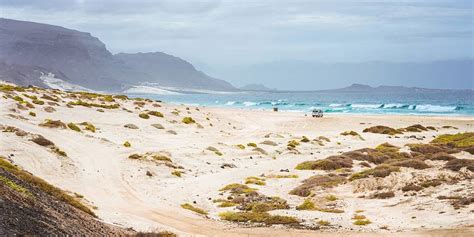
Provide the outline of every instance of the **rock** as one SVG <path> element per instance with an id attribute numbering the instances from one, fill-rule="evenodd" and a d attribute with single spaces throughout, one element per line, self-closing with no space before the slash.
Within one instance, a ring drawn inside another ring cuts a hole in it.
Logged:
<path id="1" fill-rule="evenodd" d="M 152 124 L 150 125 L 158 129 L 164 129 L 164 126 L 160 125 L 162 124 L 156 123 L 157 124 Z"/>
<path id="2" fill-rule="evenodd" d="M 228 168 L 236 168 L 238 167 L 234 164 L 229 163 L 225 163 L 223 164 L 219 167 L 223 169 Z"/>
<path id="3" fill-rule="evenodd" d="M 153 175 L 150 171 L 146 171 L 146 175 L 150 177 L 154 176 Z"/>
<path id="4" fill-rule="evenodd" d="M 177 132 L 172 130 L 168 130 L 167 133 L 175 135 L 177 135 Z"/>
<path id="5" fill-rule="evenodd" d="M 133 124 L 128 124 L 124 125 L 125 128 L 134 129 L 138 129 L 138 126 L 137 126 Z"/>
<path id="6" fill-rule="evenodd" d="M 289 169 L 280 169 L 280 172 L 289 172 Z"/>
<path id="7" fill-rule="evenodd" d="M 45 111 L 49 113 L 51 113 L 55 111 L 56 111 L 53 107 L 47 106 L 49 107 L 45 107 L 44 110 Z"/>

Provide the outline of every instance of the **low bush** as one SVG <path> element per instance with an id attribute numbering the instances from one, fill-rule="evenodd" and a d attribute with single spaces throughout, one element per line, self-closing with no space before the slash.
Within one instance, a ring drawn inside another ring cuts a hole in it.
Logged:
<path id="1" fill-rule="evenodd" d="M 257 147 L 257 144 L 252 142 L 250 143 L 248 143 L 247 146 L 252 147 Z"/>
<path id="2" fill-rule="evenodd" d="M 149 111 L 148 114 L 153 116 L 160 117 L 164 117 L 162 113 L 157 111 Z"/>
<path id="3" fill-rule="evenodd" d="M 235 194 L 239 194 L 250 193 L 255 192 L 256 189 L 251 188 L 244 184 L 232 183 L 233 184 L 229 184 L 218 190 L 221 191 L 228 191 L 231 193 Z"/>
<path id="4" fill-rule="evenodd" d="M 452 134 L 446 134 L 438 136 L 438 137 L 431 141 L 431 143 L 436 144 L 446 145 L 457 148 L 464 148 L 473 147 L 474 145 L 474 132 L 468 132 L 464 133 L 459 133 L 451 135 Z"/>
<path id="5" fill-rule="evenodd" d="M 207 215 L 208 213 L 208 212 L 202 209 L 195 207 L 192 205 L 188 203 L 184 203 L 186 204 L 182 204 L 181 207 L 185 209 L 190 210 L 199 214 L 203 215 Z"/>
<path id="6" fill-rule="evenodd" d="M 131 147 L 131 145 L 129 141 L 125 141 L 123 145 L 125 147 Z"/>
<path id="7" fill-rule="evenodd" d="M 237 144 L 236 146 L 241 149 L 243 149 L 241 150 L 245 149 L 245 146 L 241 144 Z"/>
<path id="8" fill-rule="evenodd" d="M 353 136 L 360 136 L 357 132 L 350 130 L 352 131 L 346 131 L 341 133 L 340 135 L 346 136 L 350 136 L 348 135 Z"/>
<path id="9" fill-rule="evenodd" d="M 266 140 L 260 143 L 260 144 L 272 146 L 277 146 L 278 144 L 274 142 L 269 140 Z"/>
<path id="10" fill-rule="evenodd" d="M 363 225 L 367 225 L 373 223 L 369 220 L 355 220 L 357 221 L 353 222 L 354 225 L 363 226 Z"/>
<path id="11" fill-rule="evenodd" d="M 352 168 L 352 164 L 353 164 L 352 160 L 348 157 L 344 156 L 331 156 L 327 158 L 322 160 L 310 161 L 306 161 L 299 164 L 295 167 L 295 169 L 300 170 L 334 170 L 342 168 Z"/>
<path id="12" fill-rule="evenodd" d="M 43 123 L 39 124 L 39 126 L 51 128 L 57 128 L 66 129 L 67 125 L 60 120 L 54 120 L 46 119 Z"/>
<path id="13" fill-rule="evenodd" d="M 393 172 L 398 172 L 400 168 L 387 165 L 380 165 L 373 168 L 369 169 L 356 173 L 352 174 L 349 178 L 350 181 L 357 180 L 357 179 L 366 178 L 371 176 L 376 177 L 385 177 L 389 175 Z"/>
<path id="14" fill-rule="evenodd" d="M 106 109 L 116 109 L 120 107 L 120 105 L 118 104 L 102 104 L 90 103 L 79 100 L 77 101 L 72 101 L 68 103 L 68 105 L 77 106 L 92 107 L 96 107 Z"/>
<path id="15" fill-rule="evenodd" d="M 296 210 L 313 210 L 315 209 L 315 205 L 314 202 L 309 199 L 305 199 L 304 202 L 296 207 Z"/>
<path id="16" fill-rule="evenodd" d="M 386 199 L 394 197 L 395 195 L 393 191 L 388 191 L 390 192 L 384 192 L 376 193 L 371 196 L 371 198 L 378 199 Z"/>
<path id="17" fill-rule="evenodd" d="M 144 113 L 140 113 L 139 116 L 140 118 L 145 119 L 149 119 L 150 117 L 148 114 Z"/>
<path id="18" fill-rule="evenodd" d="M 80 124 L 80 125 L 85 126 L 84 129 L 90 131 L 94 133 L 96 132 L 96 127 L 91 123 L 87 122 L 83 122 L 81 123 Z"/>
<path id="19" fill-rule="evenodd" d="M 379 125 L 377 126 L 375 126 L 367 128 L 362 131 L 365 133 L 371 133 L 384 134 L 393 135 L 399 134 L 403 133 L 399 131 L 399 130 L 385 126 Z"/>
<path id="20" fill-rule="evenodd" d="M 35 100 L 32 100 L 32 103 L 39 105 L 44 105 L 45 102 L 41 100 L 37 99 L 33 99 Z"/>
<path id="21" fill-rule="evenodd" d="M 266 185 L 265 180 L 265 179 L 257 177 L 251 176 L 252 177 L 247 177 L 245 180 L 245 184 L 251 184 L 258 185 L 263 186 L 261 185 Z"/>
<path id="22" fill-rule="evenodd" d="M 67 126 L 68 128 L 75 131 L 80 132 L 81 130 L 77 125 L 71 122 L 72 123 L 68 123 Z"/>
<path id="23" fill-rule="evenodd" d="M 311 194 L 312 190 L 318 187 L 323 188 L 329 188 L 334 187 L 346 181 L 346 178 L 341 176 L 335 175 L 330 175 L 332 174 L 328 175 L 316 175 L 309 178 L 303 181 L 301 185 L 297 187 L 290 191 L 290 194 L 305 197 L 309 196 Z"/>
<path id="24" fill-rule="evenodd" d="M 151 126 L 155 127 L 157 129 L 165 129 L 163 125 L 157 123 L 155 124 L 151 124 Z"/>
<path id="25" fill-rule="evenodd" d="M 36 117 L 36 113 L 31 111 L 29 113 L 30 116 L 35 117 Z"/>
<path id="26" fill-rule="evenodd" d="M 192 117 L 184 117 L 182 120 L 183 123 L 188 124 L 192 124 L 196 122 Z"/>
<path id="27" fill-rule="evenodd" d="M 444 168 L 447 169 L 454 171 L 458 171 L 463 168 L 465 167 L 466 169 L 472 171 L 470 172 L 474 172 L 474 160 L 470 159 L 454 159 L 449 161 L 445 164 Z"/>
<path id="28" fill-rule="evenodd" d="M 300 221 L 294 217 L 277 215 L 271 215 L 265 212 L 235 212 L 230 211 L 224 212 L 219 214 L 220 218 L 223 220 L 234 222 L 243 222 L 258 223 L 262 223 L 267 225 L 282 224 L 298 224 Z"/>

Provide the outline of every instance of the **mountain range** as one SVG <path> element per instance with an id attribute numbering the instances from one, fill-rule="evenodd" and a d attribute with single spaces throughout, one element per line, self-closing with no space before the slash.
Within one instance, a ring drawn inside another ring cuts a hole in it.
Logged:
<path id="1" fill-rule="evenodd" d="M 417 91 L 424 87 L 431 87 L 460 89 L 473 88 L 474 59 L 436 61 L 420 63 L 368 62 L 362 63 L 320 63 L 300 61 L 285 61 L 259 64 L 251 66 L 216 70 L 208 70 L 235 83 L 248 85 L 238 88 L 226 81 L 214 78 L 197 69 L 190 63 L 180 58 L 161 52 L 135 53 L 124 53 L 112 54 L 103 42 L 89 33 L 46 24 L 0 18 L 0 80 L 10 81 L 23 86 L 30 85 L 63 89 L 83 88 L 102 91 L 121 92 L 128 91 L 141 92 L 162 90 L 199 92 L 218 91 L 276 91 L 266 86 L 274 87 L 288 91 L 339 88 L 333 91 L 398 91 L 402 90 Z M 366 84 L 393 85 L 411 85 L 411 89 L 407 87 L 388 86 L 372 87 L 355 84 L 349 87 L 340 88 L 355 82 Z M 68 85 L 63 87 L 56 85 Z"/>
<path id="2" fill-rule="evenodd" d="M 153 83 L 160 86 L 189 89 L 201 89 L 223 91 L 230 91 L 237 90 L 231 84 L 225 81 L 213 78 L 198 70 L 187 61 L 161 52 L 126 54 L 122 53 L 114 54 L 107 50 L 106 45 L 97 38 L 88 33 L 51 25 L 0 18 L 0 79 L 11 81 L 24 86 L 28 85 L 45 86 L 44 81 L 40 79 L 41 75 L 52 73 L 57 78 L 66 82 L 94 90 L 121 91 L 127 88 L 145 83 Z"/>

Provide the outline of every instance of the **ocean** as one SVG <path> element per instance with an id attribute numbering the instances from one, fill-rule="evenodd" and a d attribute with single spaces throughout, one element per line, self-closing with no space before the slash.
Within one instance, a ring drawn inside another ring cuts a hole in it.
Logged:
<path id="1" fill-rule="evenodd" d="M 245 92 L 218 94 L 191 94 L 169 95 L 143 94 L 133 94 L 133 96 L 141 97 L 164 101 L 170 103 L 220 107 L 255 109 L 271 109 L 275 107 L 282 111 L 302 112 L 305 113 L 310 112 L 314 109 L 321 109 L 326 113 L 369 114 L 445 115 L 460 116 L 469 116 L 474 115 L 474 91 L 446 91 L 441 92 L 397 93 L 382 93 L 336 92 Z"/>

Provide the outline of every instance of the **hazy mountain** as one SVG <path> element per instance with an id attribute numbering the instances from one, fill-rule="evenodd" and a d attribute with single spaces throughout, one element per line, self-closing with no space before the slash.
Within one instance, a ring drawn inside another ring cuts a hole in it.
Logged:
<path id="1" fill-rule="evenodd" d="M 142 81 L 147 81 L 151 83 L 155 83 L 165 87 L 176 87 L 197 89 L 230 90 L 235 90 L 231 84 L 223 80 L 213 78 L 200 71 L 196 70 L 194 66 L 188 62 L 180 58 L 160 52 L 155 52 L 151 53 L 141 53 L 129 54 L 121 53 L 114 55 L 114 58 L 122 63 L 128 69 L 141 72 L 145 74 L 144 78 L 141 78 Z"/>
<path id="2" fill-rule="evenodd" d="M 274 89 L 269 88 L 264 85 L 260 84 L 248 84 L 244 86 L 239 88 L 239 89 L 249 91 L 273 91 Z"/>
<path id="3" fill-rule="evenodd" d="M 325 90 L 321 91 L 328 92 L 338 92 L 353 93 L 351 92 L 358 93 L 406 93 L 413 92 L 411 93 L 421 92 L 425 93 L 434 92 L 443 92 L 455 90 L 458 91 L 462 91 L 458 89 L 435 89 L 415 87 L 395 86 L 387 86 L 385 85 L 374 87 L 368 85 L 360 84 L 353 84 L 349 86 L 337 89 Z M 471 89 L 464 89 L 467 90 L 473 90 Z"/>
<path id="4" fill-rule="evenodd" d="M 138 85 L 145 82 L 151 82 L 163 86 L 182 88 L 216 90 L 235 90 L 230 84 L 224 81 L 212 78 L 197 70 L 189 63 L 181 59 L 162 53 L 130 54 L 123 54 L 113 55 L 99 39 L 87 33 L 51 25 L 0 18 L 0 62 L 6 65 L 15 65 L 16 74 L 12 72 L 11 67 L 9 73 L 3 71 L 0 75 L 11 75 L 10 81 L 21 83 L 28 81 L 32 82 L 35 74 L 29 73 L 29 80 L 23 79 L 18 76 L 24 70 L 31 70 L 31 68 L 39 68 L 46 71 L 59 73 L 65 81 L 92 89 L 107 90 L 119 90 L 127 86 Z"/>
<path id="5" fill-rule="evenodd" d="M 402 85 L 411 87 L 465 89 L 473 88 L 474 68 L 474 59 L 465 59 L 461 60 L 449 60 L 429 62 L 405 62 L 401 63 L 393 62 L 372 62 L 350 63 L 325 63 L 301 61 L 283 61 L 260 64 L 242 67 L 213 69 L 214 75 L 225 78 L 234 84 L 241 85 L 258 82 L 280 90 L 313 90 L 339 88 L 355 83 L 366 84 L 375 86 L 382 85 Z"/>

